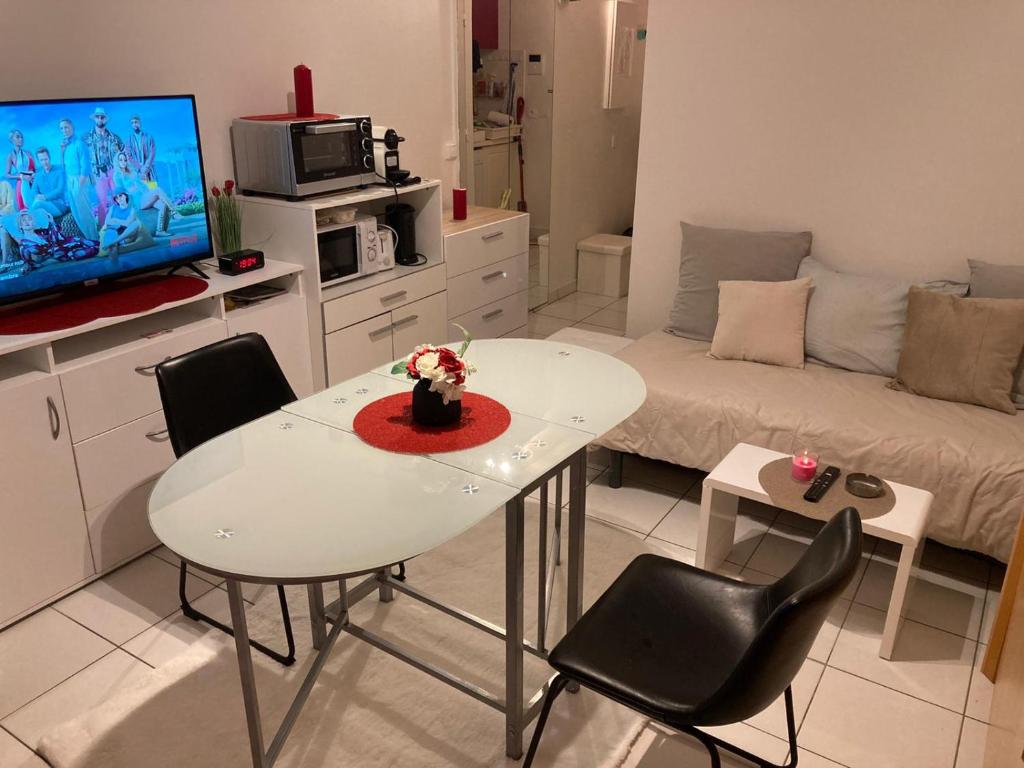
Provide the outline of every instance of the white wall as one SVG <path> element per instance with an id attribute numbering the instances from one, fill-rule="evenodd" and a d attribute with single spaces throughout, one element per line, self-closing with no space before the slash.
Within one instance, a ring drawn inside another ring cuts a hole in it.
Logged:
<path id="1" fill-rule="evenodd" d="M 1017 0 L 857 0 L 778 0 L 651 0 L 627 334 L 636 336 L 664 325 L 677 281 L 681 219 L 705 225 L 813 230 L 815 255 L 845 270 L 918 278 L 967 277 L 966 257 L 1024 264 L 1024 4 Z"/>
<path id="2" fill-rule="evenodd" d="M 576 279 L 576 242 L 595 233 L 619 233 L 632 223 L 640 123 L 640 105 L 644 74 L 644 43 L 636 44 L 634 76 L 624 109 L 602 109 L 605 74 L 605 61 L 611 4 L 610 0 L 584 0 L 557 5 L 555 27 L 554 102 L 549 283 L 553 298 L 574 287 Z M 646 14 L 647 0 L 638 0 L 641 20 Z"/>
<path id="3" fill-rule="evenodd" d="M 196 93 L 208 182 L 213 183 L 233 174 L 228 130 L 232 117 L 245 114 L 287 111 L 293 66 L 303 62 L 313 70 L 315 103 L 318 111 L 368 112 L 376 123 L 395 126 L 408 140 L 401 147 L 402 164 L 416 175 L 443 179 L 449 186 L 458 179 L 457 163 L 446 145 L 456 142 L 454 94 L 452 85 L 454 0 L 304 0 L 300 3 L 275 0 L 175 0 L 169 3 L 134 0 L 95 0 L 91 2 L 35 0 L 23 7 L 25 34 L 5 34 L 2 100 L 186 93 Z"/>

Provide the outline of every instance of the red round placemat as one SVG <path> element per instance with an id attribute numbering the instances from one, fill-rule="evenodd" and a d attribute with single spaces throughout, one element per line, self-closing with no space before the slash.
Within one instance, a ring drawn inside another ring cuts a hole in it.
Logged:
<path id="1" fill-rule="evenodd" d="M 375 447 L 392 452 L 425 454 L 447 452 L 468 449 L 487 443 L 504 433 L 510 425 L 511 415 L 506 407 L 491 398 L 466 391 L 462 398 L 462 417 L 459 423 L 443 427 L 427 427 L 412 422 L 412 390 L 376 400 L 363 408 L 354 418 L 354 432 L 367 443 Z"/>
<path id="2" fill-rule="evenodd" d="M 208 282 L 202 279 L 188 276 L 173 276 L 161 275 L 142 278 L 131 282 L 106 284 L 73 292 L 24 307 L 14 308 L 0 312 L 0 335 L 16 335 L 51 332 L 81 325 L 103 317 L 112 317 L 133 314 L 156 308 L 162 304 L 189 298 L 207 290 Z"/>

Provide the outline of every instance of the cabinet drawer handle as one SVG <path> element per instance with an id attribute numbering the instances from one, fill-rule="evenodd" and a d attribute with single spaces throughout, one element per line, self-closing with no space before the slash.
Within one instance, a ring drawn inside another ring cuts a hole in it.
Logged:
<path id="1" fill-rule="evenodd" d="M 508 277 L 507 272 L 503 270 L 499 270 L 488 274 L 481 277 L 481 281 L 489 281 L 498 278 L 504 279 Z"/>
<path id="2" fill-rule="evenodd" d="M 57 440 L 61 432 L 61 420 L 59 411 L 51 397 L 47 395 L 46 400 L 50 425 L 51 436 L 53 440 Z"/>
<path id="3" fill-rule="evenodd" d="M 503 309 L 499 308 L 483 315 L 482 319 L 486 321 L 487 320 L 493 319 L 503 314 Z"/>
<path id="4" fill-rule="evenodd" d="M 395 293 L 385 296 L 380 299 L 381 303 L 385 303 L 399 299 L 400 299 L 408 295 L 406 290 L 402 290 Z"/>
<path id="5" fill-rule="evenodd" d="M 391 328 L 394 329 L 411 322 L 418 320 L 418 316 L 419 315 L 415 314 L 399 320 L 392 323 Z"/>
<path id="6" fill-rule="evenodd" d="M 151 440 L 156 440 L 160 438 L 168 436 L 168 430 L 169 429 L 165 428 L 160 430 L 148 432 L 145 435 L 145 437 Z"/>
<path id="7" fill-rule="evenodd" d="M 484 242 L 490 242 L 502 238 L 505 232 L 500 231 L 481 236 Z"/>
<path id="8" fill-rule="evenodd" d="M 167 356 L 158 363 L 144 366 L 137 366 L 134 368 L 135 372 L 141 375 L 146 375 L 153 374 L 158 365 L 171 359 L 171 356 Z"/>
<path id="9" fill-rule="evenodd" d="M 383 327 L 369 332 L 368 335 L 371 339 L 372 338 L 385 334 L 390 334 L 395 324 L 390 324 Z"/>

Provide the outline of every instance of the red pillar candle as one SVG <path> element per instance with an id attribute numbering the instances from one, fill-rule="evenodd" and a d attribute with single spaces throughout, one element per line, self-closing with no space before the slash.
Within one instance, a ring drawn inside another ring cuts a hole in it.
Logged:
<path id="1" fill-rule="evenodd" d="M 815 477 L 817 473 L 818 461 L 818 456 L 814 453 L 805 449 L 792 457 L 792 475 L 793 479 L 799 482 L 811 482 Z"/>
<path id="2" fill-rule="evenodd" d="M 453 198 L 453 219 L 461 221 L 467 219 L 467 189 L 463 188 L 454 188 L 452 192 Z"/>
<path id="3" fill-rule="evenodd" d="M 294 68 L 294 82 L 296 113 L 297 117 L 312 117 L 314 113 L 312 82 L 311 70 L 302 63 Z"/>

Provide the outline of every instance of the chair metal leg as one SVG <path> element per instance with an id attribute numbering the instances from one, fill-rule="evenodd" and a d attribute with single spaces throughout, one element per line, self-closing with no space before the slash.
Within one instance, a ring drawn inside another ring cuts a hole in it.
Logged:
<path id="1" fill-rule="evenodd" d="M 798 759 L 797 738 L 794 707 L 791 687 L 787 687 L 784 694 L 789 742 L 789 761 L 780 766 L 770 762 L 728 742 L 695 729 L 687 729 L 686 732 L 698 739 L 706 746 L 709 739 L 716 746 L 740 757 L 752 763 L 760 768 L 796 768 Z M 718 768 L 719 764 L 713 759 L 713 768 Z"/>
<path id="2" fill-rule="evenodd" d="M 685 732 L 697 739 L 708 751 L 711 761 L 711 768 L 721 768 L 721 759 L 717 748 L 715 739 L 696 729 L 689 729 Z"/>
<path id="3" fill-rule="evenodd" d="M 295 644 L 286 597 L 283 585 L 277 585 L 279 599 L 287 644 L 287 654 L 282 654 L 255 640 L 249 639 L 249 645 L 284 666 L 291 666 L 295 661 Z M 234 637 L 234 632 L 231 626 L 225 624 L 197 610 L 189 603 L 186 593 L 187 564 L 181 560 L 179 579 L 179 597 L 183 614 L 191 620 L 204 622 Z"/>
<path id="4" fill-rule="evenodd" d="M 569 683 L 570 679 L 560 674 L 551 681 L 533 735 L 530 746 L 523 764 L 523 768 L 530 768 L 538 748 L 553 702 Z"/>
<path id="5" fill-rule="evenodd" d="M 615 450 L 610 450 L 609 479 L 608 484 L 610 488 L 615 489 L 621 488 L 623 476 L 623 453 Z"/>

